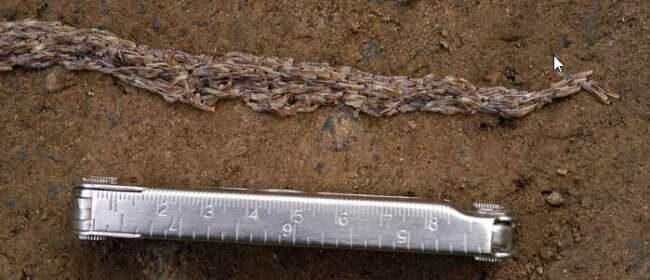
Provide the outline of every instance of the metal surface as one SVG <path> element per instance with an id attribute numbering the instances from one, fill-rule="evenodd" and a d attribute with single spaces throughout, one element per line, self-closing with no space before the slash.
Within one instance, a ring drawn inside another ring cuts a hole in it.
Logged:
<path id="1" fill-rule="evenodd" d="M 503 207 L 492 204 L 475 204 L 473 214 L 463 213 L 445 204 L 432 203 L 424 199 L 397 197 L 320 193 L 310 194 L 295 191 L 277 190 L 253 191 L 242 189 L 220 189 L 205 191 L 193 191 L 158 189 L 118 185 L 114 177 L 93 177 L 85 180 L 77 190 L 73 225 L 81 240 L 101 240 L 108 237 L 210 241 L 295 246 L 360 249 L 365 250 L 398 251 L 472 256 L 481 261 L 493 261 L 511 256 L 512 230 L 512 219 Z"/>

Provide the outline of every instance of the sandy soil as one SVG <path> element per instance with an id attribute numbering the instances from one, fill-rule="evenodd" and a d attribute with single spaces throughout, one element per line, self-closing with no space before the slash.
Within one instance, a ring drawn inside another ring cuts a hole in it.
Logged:
<path id="1" fill-rule="evenodd" d="M 238 102 L 223 102 L 213 114 L 181 105 L 170 105 L 154 95 L 120 85 L 111 78 L 93 73 L 71 73 L 56 68 L 43 71 L 20 70 L 0 75 L 0 279 L 163 279 L 167 278 L 262 279 L 650 279 L 650 145 L 650 103 L 648 69 L 650 30 L 648 4 L 637 1 L 564 0 L 552 1 L 427 1 L 423 0 L 319 1 L 119 1 L 115 0 L 81 1 L 4 0 L 0 5 L 0 20 L 36 19 L 62 21 L 76 27 L 102 27 L 129 39 L 154 46 L 211 54 L 240 51 L 351 66 L 383 74 L 422 76 L 428 74 L 462 76 L 481 85 L 500 84 L 523 89 L 538 89 L 557 79 L 551 71 L 551 52 L 560 55 L 569 72 L 595 70 L 598 78 L 624 97 L 608 107 L 584 93 L 558 102 L 524 119 L 507 120 L 486 116 L 447 116 L 419 113 L 386 118 L 355 117 L 335 107 L 289 118 L 256 113 Z M 84 175 L 114 175 L 146 186 L 232 186 L 254 188 L 281 187 L 319 191 L 421 196 L 436 200 L 449 199 L 464 207 L 475 201 L 495 201 L 513 208 L 517 216 L 516 257 L 497 265 L 478 264 L 467 258 L 347 251 L 238 246 L 204 243 L 121 241 L 82 243 L 71 233 L 69 215 L 73 187 Z M 565 201 L 556 207 L 549 204 L 545 197 L 557 191 Z"/>

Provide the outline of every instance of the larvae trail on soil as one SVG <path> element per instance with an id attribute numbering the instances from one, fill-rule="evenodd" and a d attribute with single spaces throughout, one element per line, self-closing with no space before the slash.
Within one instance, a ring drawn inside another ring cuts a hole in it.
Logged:
<path id="1" fill-rule="evenodd" d="M 421 78 L 376 75 L 348 67 L 335 67 L 325 63 L 296 62 L 291 59 L 272 57 L 261 57 L 249 54 L 234 52 L 218 57 L 203 55 L 193 55 L 182 51 L 167 49 L 157 49 L 119 38 L 111 33 L 95 29 L 78 29 L 55 22 L 23 21 L 0 23 L 0 71 L 10 71 L 15 67 L 40 69 L 55 65 L 61 65 L 70 70 L 87 70 L 101 72 L 112 76 L 129 85 L 159 94 L 168 102 L 181 102 L 211 112 L 219 101 L 225 99 L 241 99 L 255 111 L 291 115 L 304 112 L 311 112 L 322 106 L 341 103 L 373 116 L 388 116 L 403 112 L 422 111 L 446 114 L 471 114 L 480 112 L 499 115 L 505 117 L 523 117 L 557 99 L 583 91 L 589 92 L 602 102 L 607 103 L 619 96 L 589 79 L 592 71 L 582 72 L 569 76 L 546 89 L 537 91 L 524 91 L 502 87 L 476 87 L 465 79 L 448 76 L 441 79 L 429 75 Z"/>

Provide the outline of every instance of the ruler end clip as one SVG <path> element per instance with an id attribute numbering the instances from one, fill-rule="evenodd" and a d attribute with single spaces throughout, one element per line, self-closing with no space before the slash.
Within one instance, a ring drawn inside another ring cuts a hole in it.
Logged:
<path id="1" fill-rule="evenodd" d="M 81 184 L 75 190 L 75 198 L 73 206 L 73 230 L 77 233 L 80 240 L 87 240 L 91 241 L 104 240 L 108 237 L 129 238 L 141 238 L 140 234 L 123 233 L 113 232 L 99 232 L 94 230 L 93 203 L 93 193 L 99 191 L 142 192 L 147 188 L 134 186 L 118 185 L 118 177 L 111 177 L 91 176 L 82 178 Z"/>
<path id="2" fill-rule="evenodd" d="M 490 255 L 480 256 L 476 256 L 475 259 L 479 261 L 490 262 L 495 262 L 501 259 L 509 258 L 513 255 L 512 250 L 512 242 L 514 223 L 513 224 L 514 219 L 511 215 L 510 211 L 501 205 L 488 203 L 475 203 L 473 205 L 475 213 L 481 216 L 494 218 L 494 223 L 492 226 L 492 252 Z"/>

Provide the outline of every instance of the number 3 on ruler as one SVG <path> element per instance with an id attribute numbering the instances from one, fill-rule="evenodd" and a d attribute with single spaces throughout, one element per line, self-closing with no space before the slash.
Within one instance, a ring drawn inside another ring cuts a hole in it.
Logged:
<path id="1" fill-rule="evenodd" d="M 213 210 L 213 206 L 210 204 L 206 204 L 202 209 L 201 207 L 202 215 L 205 219 L 211 219 L 213 216 L 214 215 Z"/>

